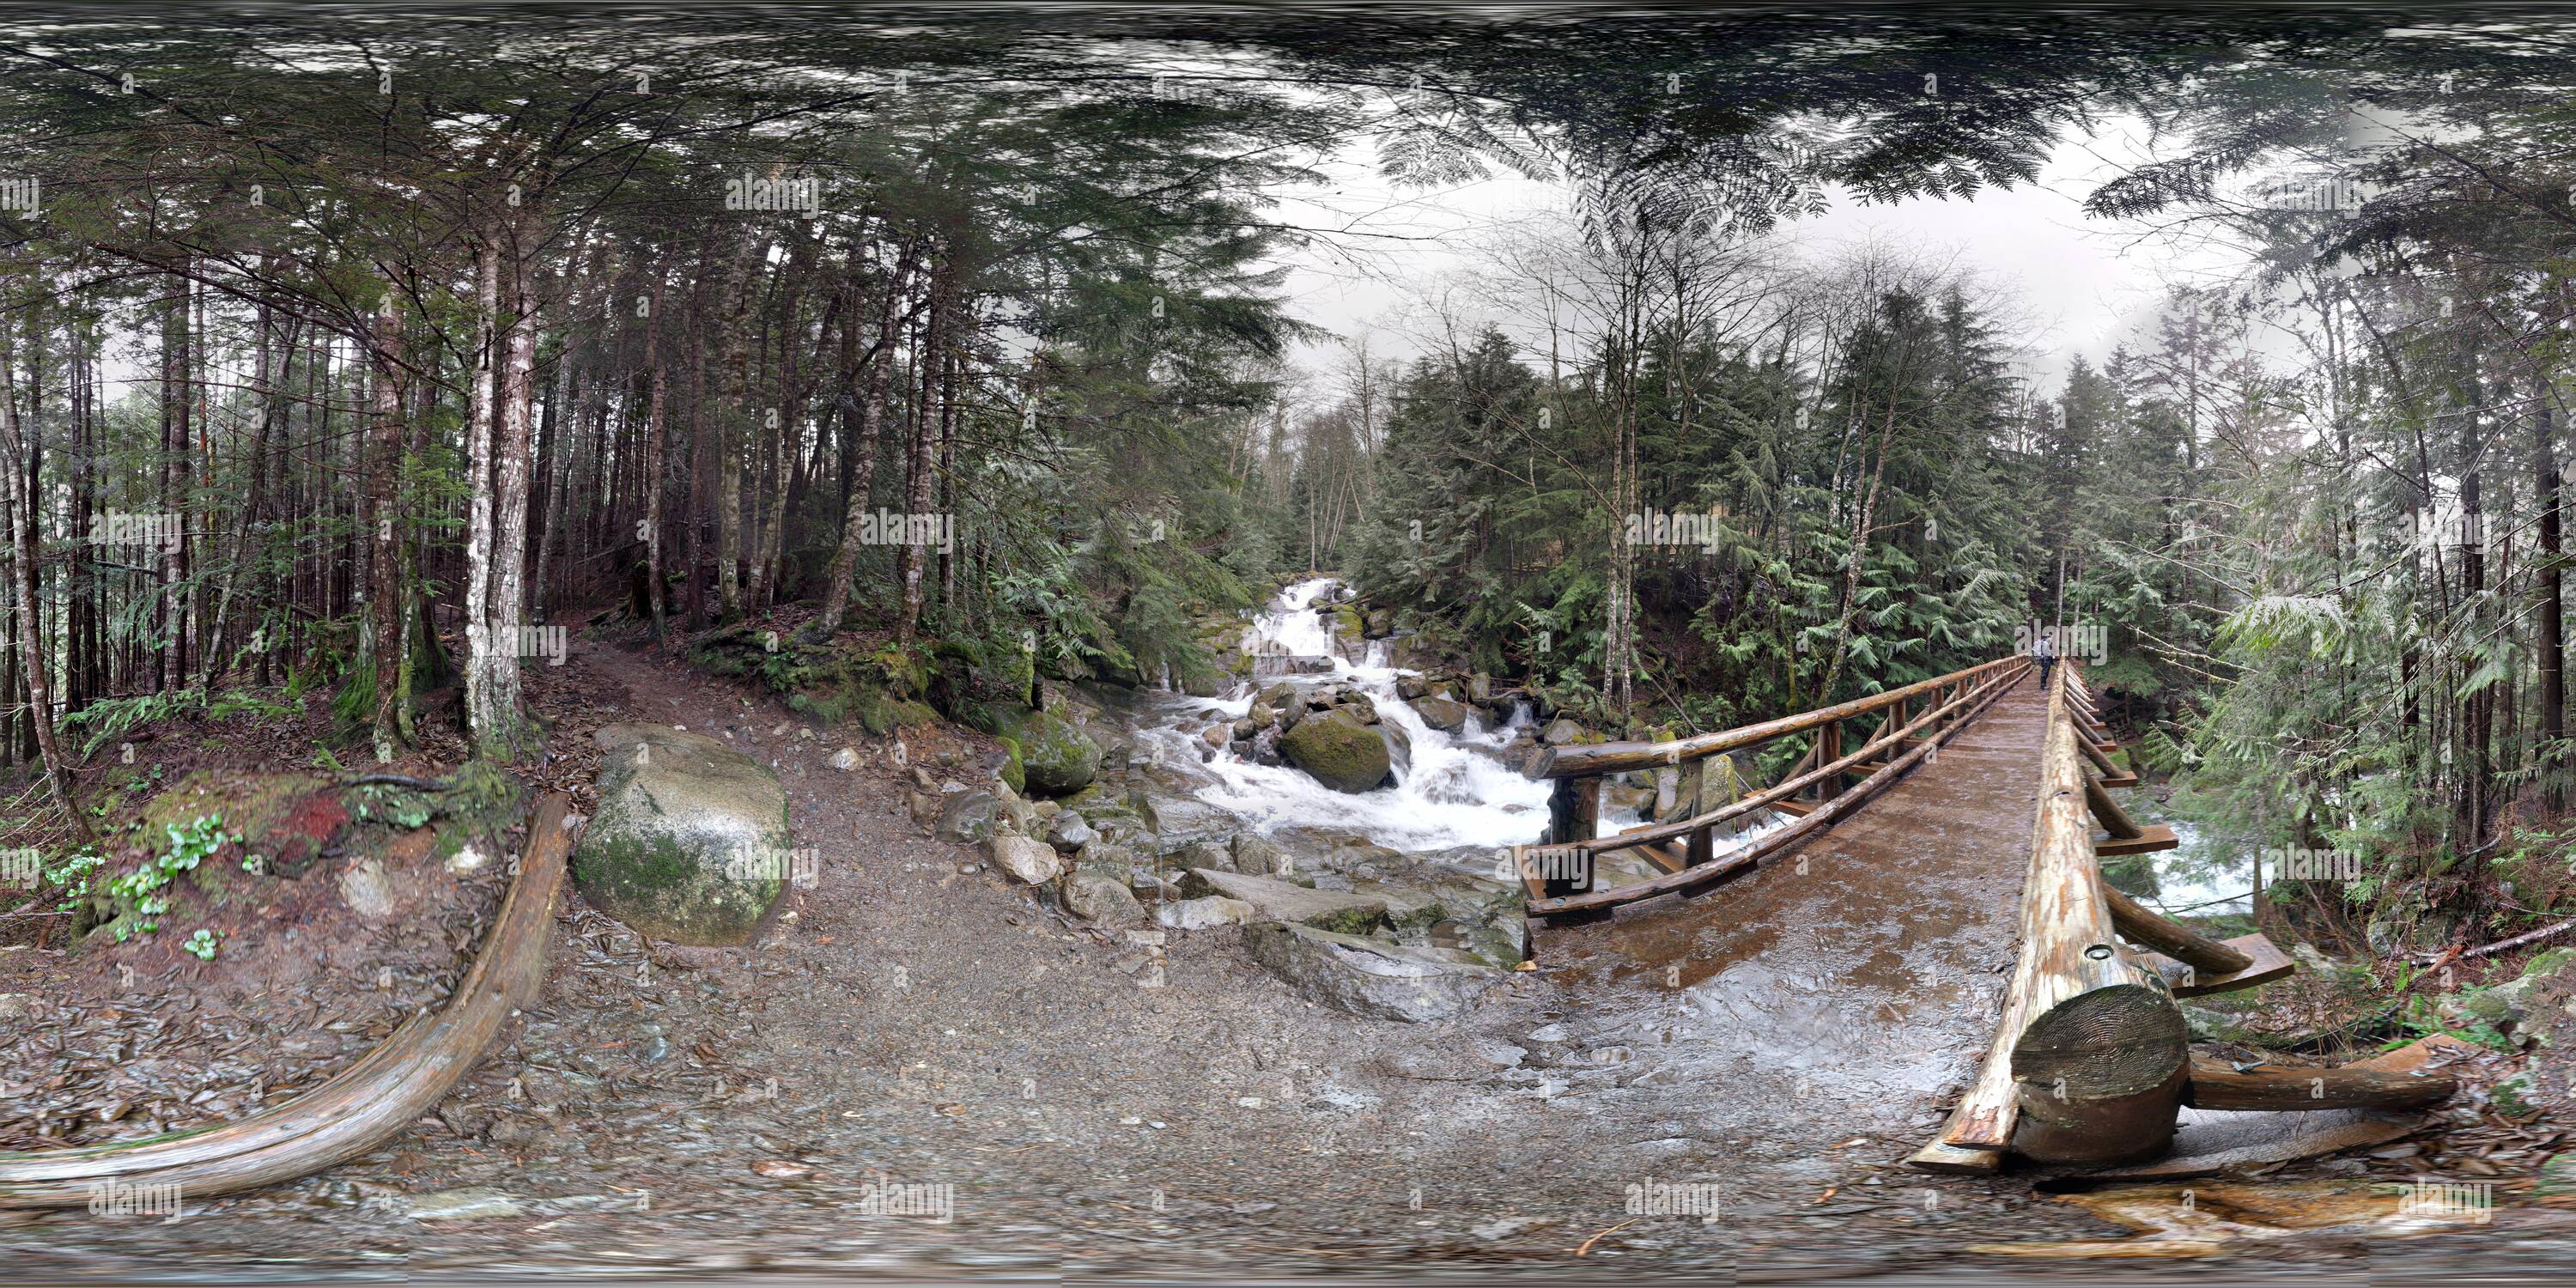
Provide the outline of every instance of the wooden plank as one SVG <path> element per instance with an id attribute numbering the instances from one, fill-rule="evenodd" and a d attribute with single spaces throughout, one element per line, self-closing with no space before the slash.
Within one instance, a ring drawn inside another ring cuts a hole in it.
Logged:
<path id="1" fill-rule="evenodd" d="M 2088 807 L 2094 819 L 2099 822 L 2110 836 L 2120 839 L 2135 839 L 2143 834 L 2143 829 L 2110 798 L 2104 786 L 2087 775 L 2085 786 Z"/>
<path id="2" fill-rule="evenodd" d="M 1653 864 L 1667 874 L 1680 872 L 1691 865 L 1682 847 L 1671 843 L 1658 843 L 1637 847 L 1637 852 L 1642 854 Z"/>
<path id="3" fill-rule="evenodd" d="M 2180 842 L 2169 825 L 2158 824 L 2141 827 L 2141 835 L 2133 838 L 2096 837 L 2095 848 L 2097 855 L 2107 857 L 2160 852 L 2177 849 Z"/>
<path id="4" fill-rule="evenodd" d="M 1994 678 L 1973 693 L 1952 723 L 1935 737 L 1917 745 L 1844 795 L 1803 812 L 1784 799 L 1767 803 L 1770 808 L 1802 818 L 1721 861 L 1610 890 L 1552 898 L 1526 908 L 1526 915 L 1539 917 L 1605 911 L 1623 904 L 1687 890 L 1722 878 L 1806 838 L 1868 802 L 1922 757 L 1929 754 L 2010 688 L 2018 674 L 2008 673 Z M 1749 798 L 1738 804 L 1749 806 L 1760 798 Z M 1936 718 L 1932 712 L 1919 719 L 1928 722 Z"/>
<path id="5" fill-rule="evenodd" d="M 1950 1174 L 1981 1175 L 1992 1174 L 2000 1170 L 2004 1155 L 2001 1149 L 1956 1146 L 1936 1138 L 1906 1159 L 1907 1164 L 1922 1171 Z"/>
<path id="6" fill-rule="evenodd" d="M 2148 1164 L 2086 1175 L 2108 1180 L 2173 1179 L 2213 1175 L 2385 1143 L 2415 1132 L 2423 1121 L 2420 1114 L 2350 1111 L 2262 1113 L 2184 1108 L 2172 1154 Z M 2354 1067 L 2401 1072 L 2426 1067 L 2445 1053 L 2476 1049 L 2439 1033 L 2357 1063 Z"/>
<path id="7" fill-rule="evenodd" d="M 1875 759 L 1901 742 L 1907 734 L 1937 726 L 1944 718 L 1961 715 L 1962 703 L 1928 710 L 1904 727 L 1878 736 L 1859 749 L 1811 769 L 1807 769 L 1749 796 L 1742 797 L 1714 810 L 1690 818 L 1628 829 L 1612 837 L 1576 842 L 1596 854 L 1652 842 L 1681 838 L 1694 829 L 1729 821 L 1761 808 L 1775 807 L 1775 802 L 1792 801 L 1804 788 L 1846 772 L 1865 759 Z M 1799 765 L 1811 764 L 1823 741 L 1819 739 Z M 1802 809 L 1789 812 L 1801 817 L 1808 811 Z M 2003 686 L 1994 681 L 1997 697 Z"/>
<path id="8" fill-rule="evenodd" d="M 2177 998 L 2248 989 L 2294 974 L 2296 962 L 2259 932 L 2219 942 L 2249 957 L 2252 964 L 2240 971 L 2216 975 L 2199 972 L 2186 963 L 2154 952 L 2141 953 L 2141 960 L 2165 978 Z"/>

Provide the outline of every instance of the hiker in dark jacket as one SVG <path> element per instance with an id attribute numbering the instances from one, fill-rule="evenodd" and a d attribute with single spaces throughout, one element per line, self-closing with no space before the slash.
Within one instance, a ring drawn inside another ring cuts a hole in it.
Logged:
<path id="1" fill-rule="evenodd" d="M 2043 694 L 2050 679 L 2052 669 L 2057 659 L 2050 632 L 2040 632 L 2032 648 L 2031 655 L 2040 669 Z"/>

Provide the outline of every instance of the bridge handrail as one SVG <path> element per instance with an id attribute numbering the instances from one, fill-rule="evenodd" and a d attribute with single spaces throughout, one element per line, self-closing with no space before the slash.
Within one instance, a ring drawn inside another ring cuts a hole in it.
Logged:
<path id="1" fill-rule="evenodd" d="M 2139 963 L 2116 939 L 2114 904 L 2100 875 L 2078 721 L 2086 706 L 2072 665 L 2062 665 L 2050 688 L 2031 856 L 2021 898 L 2020 951 L 1990 1048 L 1976 1078 L 1933 1144 L 1913 1160 L 1931 1170 L 1990 1170 L 2006 1149 L 2042 1161 L 2104 1163 L 2154 1156 L 2169 1146 L 2189 1069 L 2186 1027 L 2162 977 Z"/>
<path id="2" fill-rule="evenodd" d="M 1532 779 L 1583 778 L 1680 764 L 1757 745 L 1818 728 L 1910 700 L 1944 686 L 1976 680 L 2022 659 L 2008 656 L 1955 672 L 1832 706 L 1727 730 L 1664 741 L 1630 741 L 1548 748 L 1523 770 Z"/>

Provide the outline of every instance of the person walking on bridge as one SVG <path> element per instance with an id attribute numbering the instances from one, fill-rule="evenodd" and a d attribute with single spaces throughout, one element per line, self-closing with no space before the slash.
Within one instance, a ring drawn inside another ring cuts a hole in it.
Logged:
<path id="1" fill-rule="evenodd" d="M 2036 637 L 2031 649 L 2031 655 L 2040 670 L 2043 694 L 2050 679 L 2052 669 L 2057 660 L 2052 638 L 2053 632 L 2041 631 L 2036 633 Z"/>

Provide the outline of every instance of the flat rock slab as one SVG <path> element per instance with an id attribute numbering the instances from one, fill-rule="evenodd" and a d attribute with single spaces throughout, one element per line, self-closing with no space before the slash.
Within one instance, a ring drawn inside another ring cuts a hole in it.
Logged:
<path id="1" fill-rule="evenodd" d="M 1400 945 L 1390 941 L 1337 933 L 1285 922 L 1273 921 L 1245 926 L 1242 938 L 1249 956 L 1311 1000 L 1354 1014 L 1415 1023 L 1448 1019 L 1511 976 L 1458 950 Z"/>
<path id="2" fill-rule="evenodd" d="M 1182 894 L 1189 897 L 1220 896 L 1251 905 L 1258 920 L 1299 923 L 1345 934 L 1361 933 L 1375 927 L 1387 917 L 1390 908 L 1385 898 L 1313 889 L 1271 878 L 1207 868 L 1190 868 L 1180 882 Z"/>

